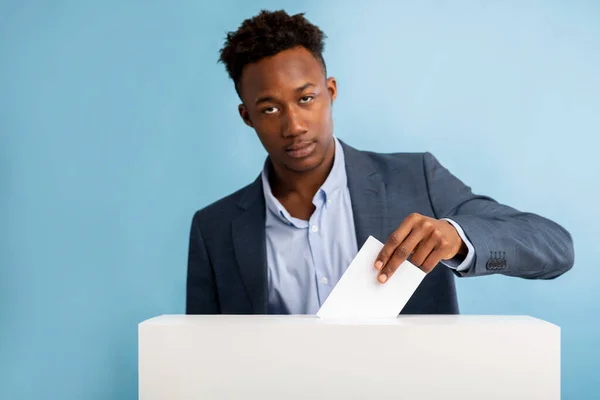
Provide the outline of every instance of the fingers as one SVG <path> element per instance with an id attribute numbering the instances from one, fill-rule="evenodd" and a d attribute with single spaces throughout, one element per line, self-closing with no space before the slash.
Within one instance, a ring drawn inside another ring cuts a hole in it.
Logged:
<path id="1" fill-rule="evenodd" d="M 398 247 L 401 245 L 412 230 L 417 218 L 415 213 L 406 218 L 403 222 L 389 237 L 376 258 L 375 267 L 377 270 L 381 270 L 388 262 Z"/>
<path id="2" fill-rule="evenodd" d="M 431 236 L 431 235 L 419 243 L 415 249 L 409 261 L 415 265 L 415 266 L 422 267 L 425 261 L 432 252 L 436 248 L 436 243 Z"/>
<path id="3" fill-rule="evenodd" d="M 385 265 L 381 269 L 377 280 L 381 283 L 385 283 L 393 274 L 397 269 L 409 256 L 425 236 L 425 232 L 420 229 L 414 229 L 408 236 L 393 252 Z"/>
<path id="4" fill-rule="evenodd" d="M 376 258 L 375 267 L 379 272 L 377 278 L 380 283 L 385 283 L 391 277 L 401 264 L 411 256 L 411 262 L 422 269 L 425 273 L 429 273 L 441 260 L 453 257 L 460 247 L 462 240 L 453 226 L 446 222 L 437 220 L 417 214 L 411 214 L 390 236 Z"/>
<path id="5" fill-rule="evenodd" d="M 444 251 L 442 248 L 438 248 L 429 254 L 429 255 L 425 260 L 422 265 L 421 268 L 425 273 L 428 273 L 432 271 L 443 258 Z"/>

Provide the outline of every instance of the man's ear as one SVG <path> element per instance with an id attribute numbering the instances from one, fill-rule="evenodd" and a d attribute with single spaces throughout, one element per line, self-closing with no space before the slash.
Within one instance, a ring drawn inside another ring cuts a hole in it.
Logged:
<path id="1" fill-rule="evenodd" d="M 337 83 L 335 78 L 333 77 L 329 77 L 326 82 L 326 86 L 330 96 L 330 100 L 332 104 L 335 100 L 337 96 Z"/>
<path id="2" fill-rule="evenodd" d="M 250 118 L 249 113 L 247 109 L 243 103 L 239 104 L 238 109 L 240 115 L 246 125 L 252 128 L 254 128 L 253 124 Z"/>

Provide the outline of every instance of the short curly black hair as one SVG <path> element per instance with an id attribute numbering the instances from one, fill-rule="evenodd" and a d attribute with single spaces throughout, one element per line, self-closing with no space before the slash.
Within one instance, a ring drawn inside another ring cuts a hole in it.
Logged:
<path id="1" fill-rule="evenodd" d="M 305 18 L 303 13 L 296 14 L 291 16 L 283 10 L 271 11 L 262 10 L 258 15 L 244 21 L 237 30 L 227 34 L 224 46 L 220 51 L 219 61 L 224 64 L 230 77 L 234 82 L 236 90 L 240 94 L 239 85 L 244 67 L 249 64 L 291 48 L 302 46 L 312 53 L 315 58 L 320 61 L 326 75 L 326 66 L 323 56 L 325 34 L 320 29 Z"/>

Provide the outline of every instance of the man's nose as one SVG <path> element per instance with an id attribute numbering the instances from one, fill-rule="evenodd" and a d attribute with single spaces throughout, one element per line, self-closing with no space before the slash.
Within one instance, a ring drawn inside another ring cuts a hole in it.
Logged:
<path id="1" fill-rule="evenodd" d="M 293 136 L 297 136 L 304 133 L 308 131 L 307 125 L 299 110 L 289 109 L 287 113 L 286 118 L 284 129 L 284 134 L 286 137 Z"/>

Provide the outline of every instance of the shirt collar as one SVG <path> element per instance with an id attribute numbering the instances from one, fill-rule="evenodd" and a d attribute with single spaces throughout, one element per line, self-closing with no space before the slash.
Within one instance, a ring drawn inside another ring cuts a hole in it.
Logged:
<path id="1" fill-rule="evenodd" d="M 338 139 L 334 135 L 335 153 L 333 166 L 327 178 L 315 195 L 313 202 L 317 207 L 324 202 L 332 198 L 333 195 L 341 189 L 346 188 L 347 184 L 347 179 L 343 149 Z M 274 215 L 288 224 L 294 225 L 298 227 L 304 227 L 306 222 L 293 217 L 289 213 L 281 204 L 277 198 L 273 196 L 269 181 L 269 175 L 270 161 L 267 157 L 261 175 L 264 196 L 267 209 Z"/>

